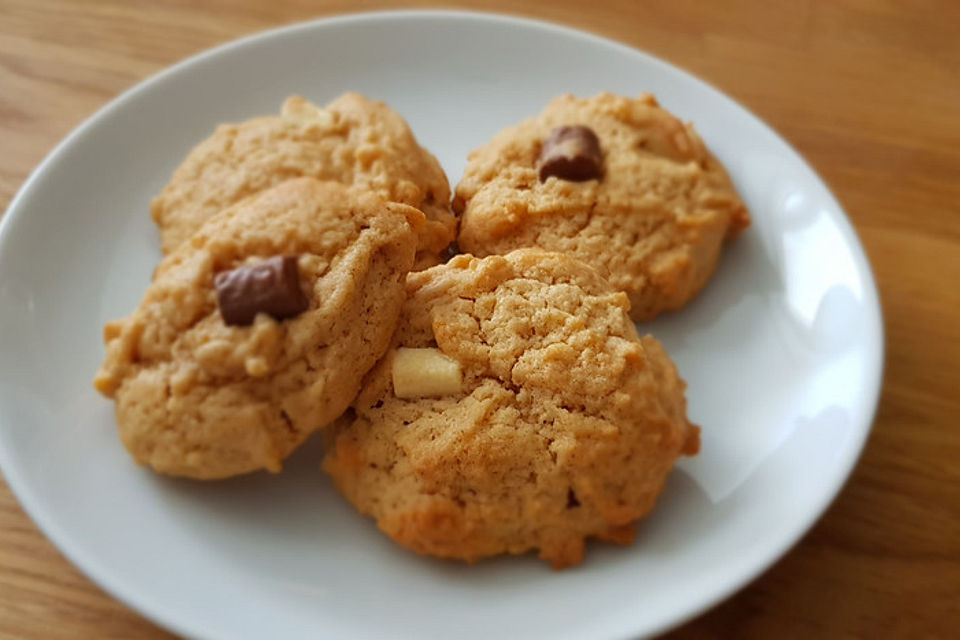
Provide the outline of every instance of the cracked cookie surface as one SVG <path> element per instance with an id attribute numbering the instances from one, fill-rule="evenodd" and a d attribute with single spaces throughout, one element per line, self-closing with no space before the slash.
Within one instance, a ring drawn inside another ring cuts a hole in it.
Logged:
<path id="1" fill-rule="evenodd" d="M 206 221 L 194 235 L 162 260 L 138 308 L 128 317 L 105 326 L 106 355 L 94 386 L 113 400 L 120 437 L 134 458 L 161 473 L 199 478 L 220 478 L 262 469 L 279 472 L 282 461 L 309 435 L 344 412 L 359 388 L 362 378 L 389 346 L 404 299 L 404 277 L 413 264 L 423 213 L 409 206 L 386 202 L 377 196 L 335 183 L 302 178 L 284 182 L 236 204 Z M 218 305 L 215 275 L 278 255 L 296 255 L 301 289 L 308 301 L 306 310 L 281 322 L 260 312 L 249 327 L 225 324 Z"/>
<path id="2" fill-rule="evenodd" d="M 195 231 L 208 218 L 245 197 L 286 180 L 303 176 L 368 187 L 388 200 L 414 206 L 423 212 L 427 219 L 420 232 L 418 265 L 427 266 L 438 263 L 437 255 L 455 238 L 456 220 L 449 209 L 450 189 L 447 178 L 435 157 L 419 145 L 405 120 L 389 106 L 355 93 L 345 93 L 322 109 L 297 96 L 286 99 L 280 115 L 255 118 L 238 124 L 224 124 L 192 150 L 175 172 L 165 189 L 151 202 L 151 215 L 159 228 L 164 252 L 169 253 Z"/>
<path id="3" fill-rule="evenodd" d="M 367 377 L 353 408 L 326 432 L 329 448 L 323 465 L 347 499 L 399 544 L 423 554 L 472 561 L 491 555 L 539 550 L 539 556 L 558 568 L 581 562 L 586 537 L 624 543 L 632 542 L 636 520 L 649 513 L 677 456 L 697 451 L 699 430 L 686 419 L 685 385 L 663 348 L 652 337 L 639 337 L 627 311 L 629 302 L 594 269 L 566 255 L 529 249 L 481 259 L 461 254 L 443 265 L 407 276 L 407 299 L 391 349 Z M 462 374 L 459 392 L 436 397 L 398 399 L 393 388 L 393 359 L 400 349 L 435 349 L 458 364 Z"/>
<path id="4" fill-rule="evenodd" d="M 749 224 L 748 214 L 725 171 L 692 128 L 658 106 L 651 95 L 631 99 L 606 93 L 582 100 L 568 95 L 553 100 L 541 114 L 497 134 L 488 144 L 471 153 L 462 179 L 456 189 L 453 209 L 462 215 L 458 242 L 462 250 L 480 256 L 505 253 L 517 248 L 534 246 L 570 254 L 603 271 L 615 287 L 629 295 L 633 320 L 649 320 L 663 311 L 679 309 L 701 289 L 715 269 L 724 240 L 734 236 Z M 575 183 L 552 176 L 541 182 L 537 166 L 543 142 L 556 127 L 585 124 L 598 136 L 603 155 L 602 177 Z"/>

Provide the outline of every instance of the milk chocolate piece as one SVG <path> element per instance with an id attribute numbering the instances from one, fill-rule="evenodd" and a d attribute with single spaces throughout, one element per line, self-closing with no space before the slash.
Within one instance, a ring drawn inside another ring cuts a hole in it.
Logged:
<path id="1" fill-rule="evenodd" d="M 602 175 L 603 157 L 598 138 L 591 128 L 581 125 L 571 125 L 554 128 L 542 143 L 540 158 L 539 178 L 541 182 L 552 176 L 565 180 L 577 182 L 600 178 Z"/>
<path id="2" fill-rule="evenodd" d="M 265 313 L 278 320 L 293 317 L 305 311 L 309 304 L 300 287 L 299 271 L 296 256 L 274 256 L 256 264 L 218 273 L 214 279 L 220 311 L 225 323 L 229 325 L 246 326 L 252 324 L 257 313 Z"/>

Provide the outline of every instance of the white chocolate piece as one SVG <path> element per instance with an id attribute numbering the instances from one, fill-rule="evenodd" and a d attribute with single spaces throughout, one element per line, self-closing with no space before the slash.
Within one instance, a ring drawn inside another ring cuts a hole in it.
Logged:
<path id="1" fill-rule="evenodd" d="M 394 393 L 399 398 L 435 397 L 458 394 L 461 390 L 462 376 L 460 363 L 435 348 L 399 348 L 394 355 L 392 366 L 392 374 Z"/>

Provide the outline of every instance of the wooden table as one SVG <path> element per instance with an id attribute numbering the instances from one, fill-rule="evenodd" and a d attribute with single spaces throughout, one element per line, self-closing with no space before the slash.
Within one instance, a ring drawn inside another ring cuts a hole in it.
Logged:
<path id="1" fill-rule="evenodd" d="M 804 540 L 771 570 L 728 602 L 671 634 L 675 638 L 786 638 L 790 637 L 943 638 L 960 636 L 960 36 L 960 2 L 953 0 L 902 2 L 861 0 L 704 2 L 692 0 L 496 1 L 451 4 L 494 11 L 520 13 L 576 26 L 639 47 L 700 75 L 751 109 L 787 137 L 825 178 L 849 212 L 872 260 L 884 305 L 887 339 L 885 384 L 874 430 L 862 459 L 838 500 Z M 284 23 L 354 10 L 451 3 L 287 0 L 126 1 L 0 0 L 0 211 L 5 208 L 30 171 L 65 134 L 120 91 L 184 57 L 230 39 Z M 0 637 L 31 639 L 151 639 L 172 637 L 108 596 L 77 572 L 38 531 L 0 482 Z"/>

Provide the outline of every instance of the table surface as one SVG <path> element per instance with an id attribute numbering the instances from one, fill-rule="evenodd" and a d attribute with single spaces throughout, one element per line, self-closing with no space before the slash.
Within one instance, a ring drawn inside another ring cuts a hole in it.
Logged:
<path id="1" fill-rule="evenodd" d="M 636 46 L 692 71 L 741 102 L 783 134 L 825 178 L 848 211 L 872 261 L 884 306 L 887 356 L 884 388 L 873 432 L 851 480 L 823 518 L 791 552 L 755 582 L 717 608 L 670 634 L 671 638 L 956 637 L 960 623 L 960 271 L 960 1 L 827 0 L 704 2 L 697 0 L 597 0 L 588 6 L 576 0 L 504 0 L 446 3 L 303 0 L 114 1 L 0 0 L 0 212 L 5 208 L 30 171 L 70 129 L 124 89 L 192 53 L 265 28 L 334 13 L 390 7 L 445 5 L 523 14 L 575 26 Z M 37 529 L 0 481 L 0 638 L 167 639 L 173 637 L 108 596 L 71 566 Z"/>

